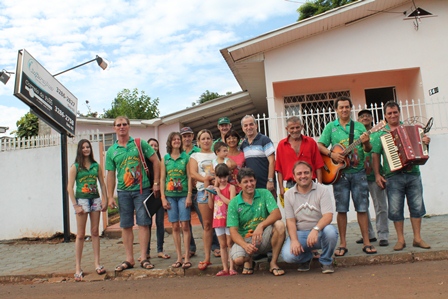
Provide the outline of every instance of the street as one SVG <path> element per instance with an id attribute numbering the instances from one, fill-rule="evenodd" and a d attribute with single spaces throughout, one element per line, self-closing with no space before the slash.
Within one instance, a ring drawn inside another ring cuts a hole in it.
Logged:
<path id="1" fill-rule="evenodd" d="M 79 283 L 73 282 L 5 285 L 1 286 L 0 298 L 124 298 L 128 299 L 149 297 L 156 298 L 304 298 L 448 298 L 448 260 L 391 265 L 391 264 L 337 268 L 335 273 L 331 275 L 323 275 L 315 263 L 308 273 L 300 273 L 292 269 L 288 270 L 285 276 L 275 277 L 266 271 L 256 272 L 251 276 L 218 277 L 204 276 L 190 276 L 179 278 L 156 278 L 126 281 L 83 282 Z"/>

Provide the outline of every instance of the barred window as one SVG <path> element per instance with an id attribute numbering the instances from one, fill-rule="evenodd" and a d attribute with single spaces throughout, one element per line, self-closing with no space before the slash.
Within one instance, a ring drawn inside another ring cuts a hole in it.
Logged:
<path id="1" fill-rule="evenodd" d="M 301 117 L 304 125 L 304 134 L 313 137 L 318 137 L 327 123 L 331 121 L 335 118 L 333 105 L 336 98 L 340 96 L 345 96 L 350 97 L 350 93 L 349 89 L 344 91 L 330 92 L 311 94 L 288 96 L 284 97 L 285 113 L 288 117 L 294 115 Z"/>

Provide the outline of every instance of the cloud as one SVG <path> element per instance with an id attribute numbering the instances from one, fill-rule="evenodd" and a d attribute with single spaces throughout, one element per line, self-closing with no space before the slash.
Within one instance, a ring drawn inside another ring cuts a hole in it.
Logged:
<path id="1" fill-rule="evenodd" d="M 29 112 L 29 109 L 25 108 L 8 107 L 1 105 L 0 106 L 0 126 L 5 127 L 9 127 L 9 131 L 8 129 L 6 133 L 0 133 L 0 137 L 3 136 L 14 136 L 14 135 L 10 133 L 17 129 L 16 124 L 17 121 L 28 112 Z"/>

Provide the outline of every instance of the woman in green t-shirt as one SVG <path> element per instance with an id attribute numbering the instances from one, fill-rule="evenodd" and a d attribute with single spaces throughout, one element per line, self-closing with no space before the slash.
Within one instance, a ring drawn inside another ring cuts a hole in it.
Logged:
<path id="1" fill-rule="evenodd" d="M 100 255 L 99 224 L 100 216 L 100 211 L 105 211 L 107 208 L 107 192 L 104 180 L 103 170 L 94 159 L 90 141 L 86 139 L 81 139 L 78 144 L 75 162 L 71 167 L 69 171 L 68 187 L 67 188 L 69 196 L 75 210 L 77 225 L 77 233 L 75 247 L 76 271 L 74 275 L 76 281 L 81 281 L 83 276 L 83 272 L 81 268 L 81 261 L 84 242 L 87 218 L 90 214 L 91 237 L 94 255 L 95 271 L 99 274 L 105 274 L 106 270 L 99 263 Z M 99 181 L 102 193 L 102 197 L 100 200 L 98 186 Z M 76 194 L 73 190 L 76 181 Z"/>

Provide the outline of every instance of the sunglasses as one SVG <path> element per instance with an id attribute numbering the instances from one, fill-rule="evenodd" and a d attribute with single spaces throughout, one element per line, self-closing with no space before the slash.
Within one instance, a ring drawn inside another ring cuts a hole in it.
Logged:
<path id="1" fill-rule="evenodd" d="M 123 127 L 121 126 L 125 127 L 129 125 L 126 123 L 120 123 L 122 124 L 117 124 L 114 126 L 119 127 Z"/>

